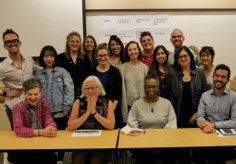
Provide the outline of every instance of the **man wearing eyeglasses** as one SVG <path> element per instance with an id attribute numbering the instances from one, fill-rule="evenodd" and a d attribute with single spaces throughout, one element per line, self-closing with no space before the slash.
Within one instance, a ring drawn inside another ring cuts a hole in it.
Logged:
<path id="1" fill-rule="evenodd" d="M 5 91 L 0 90 L 0 95 L 4 96 L 5 98 L 6 112 L 12 128 L 12 109 L 15 104 L 24 100 L 24 95 L 22 91 L 22 86 L 24 81 L 32 77 L 33 71 L 33 67 L 34 63 L 32 57 L 26 56 L 27 55 L 22 55 L 20 51 L 21 42 L 19 36 L 16 32 L 11 29 L 7 29 L 3 34 L 3 37 L 4 47 L 8 52 L 8 57 L 5 58 L 0 64 L 0 79 L 4 85 L 8 90 L 7 92 Z"/>

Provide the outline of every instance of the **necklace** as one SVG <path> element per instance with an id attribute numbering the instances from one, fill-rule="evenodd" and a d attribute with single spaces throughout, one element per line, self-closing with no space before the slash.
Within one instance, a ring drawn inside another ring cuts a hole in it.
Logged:
<path id="1" fill-rule="evenodd" d="M 158 97 L 157 100 L 154 102 L 148 102 L 146 98 L 145 97 L 146 102 L 151 109 L 151 112 L 154 113 L 154 107 L 156 104 L 158 100 Z"/>

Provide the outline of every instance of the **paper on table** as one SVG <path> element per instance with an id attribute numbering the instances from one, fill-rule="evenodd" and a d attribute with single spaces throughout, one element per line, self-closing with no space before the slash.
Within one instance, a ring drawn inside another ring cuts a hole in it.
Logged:
<path id="1" fill-rule="evenodd" d="M 101 136 L 102 130 L 90 129 L 88 130 L 76 130 L 72 133 L 72 137 L 92 137 Z"/>
<path id="2" fill-rule="evenodd" d="M 131 135 L 140 135 L 145 133 L 145 130 L 137 128 L 132 128 L 127 125 L 120 130 L 122 131 L 126 134 Z"/>

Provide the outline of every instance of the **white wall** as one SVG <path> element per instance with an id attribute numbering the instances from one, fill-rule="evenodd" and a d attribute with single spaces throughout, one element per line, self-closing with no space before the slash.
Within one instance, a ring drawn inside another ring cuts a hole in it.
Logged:
<path id="1" fill-rule="evenodd" d="M 98 22 L 97 16 L 102 15 L 116 16 L 125 15 L 156 15 L 170 15 L 170 31 L 175 28 L 179 28 L 184 31 L 185 39 L 185 45 L 195 44 L 200 48 L 206 45 L 213 46 L 215 50 L 216 54 L 214 63 L 219 64 L 223 63 L 231 67 L 232 72 L 232 76 L 236 76 L 236 66 L 234 63 L 236 59 L 235 49 L 236 43 L 236 11 L 216 11 L 212 10 L 208 12 L 195 10 L 191 12 L 182 10 L 174 12 L 135 12 L 108 12 L 96 11 L 88 13 L 86 18 L 87 28 L 87 34 L 95 35 L 95 38 L 98 38 L 98 27 L 103 25 L 99 25 Z M 158 40 L 154 40 L 156 45 L 161 44 L 165 45 L 169 50 L 173 50 L 173 47 L 170 42 L 164 43 L 158 42 Z"/>
<path id="2" fill-rule="evenodd" d="M 65 48 L 65 42 L 67 34 L 72 31 L 78 31 L 83 36 L 82 6 L 82 0 L 17 0 L 0 0 L 0 29 L 1 37 L 2 39 L 2 34 L 7 28 L 11 28 L 15 30 L 20 36 L 22 43 L 22 47 L 21 52 L 27 54 L 34 56 L 38 56 L 42 47 L 48 44 L 52 45 L 56 48 L 58 52 L 63 52 Z M 0 57 L 6 56 L 7 54 L 6 50 L 4 50 L 3 46 L 0 46 Z M 3 41 L 0 38 L 0 45 L 3 45 Z"/>

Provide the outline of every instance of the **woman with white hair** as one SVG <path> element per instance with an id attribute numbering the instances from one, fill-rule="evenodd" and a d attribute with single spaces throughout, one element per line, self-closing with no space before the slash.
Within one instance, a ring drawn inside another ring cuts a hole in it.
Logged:
<path id="1" fill-rule="evenodd" d="M 99 79 L 95 76 L 88 76 L 84 81 L 82 85 L 82 94 L 79 99 L 77 99 L 74 103 L 70 117 L 68 121 L 68 130 L 83 129 L 106 129 L 110 130 L 114 129 L 115 124 L 115 120 L 114 109 L 113 104 L 111 100 L 106 100 L 104 96 L 105 96 L 105 91 Z M 104 159 L 104 151 L 78 151 L 73 153 L 72 160 L 72 164 L 77 164 L 84 163 L 88 156 L 90 163 L 102 163 Z"/>

